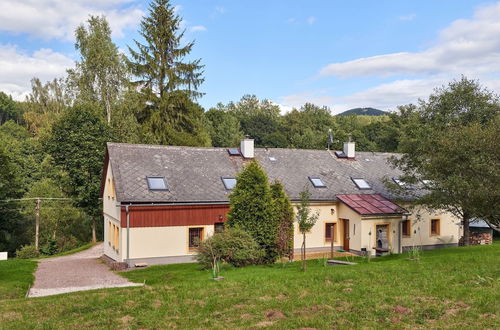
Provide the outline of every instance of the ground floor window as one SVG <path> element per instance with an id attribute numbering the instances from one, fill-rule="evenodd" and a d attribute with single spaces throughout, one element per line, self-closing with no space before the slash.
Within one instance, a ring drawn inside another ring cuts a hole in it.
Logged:
<path id="1" fill-rule="evenodd" d="M 335 223 L 325 223 L 325 241 L 330 242 L 333 240 L 333 241 L 337 240 L 335 238 Z"/>
<path id="2" fill-rule="evenodd" d="M 411 236 L 410 220 L 404 220 L 402 223 L 402 235 L 407 237 Z"/>
<path id="3" fill-rule="evenodd" d="M 439 235 L 440 233 L 440 220 L 438 219 L 431 219 L 431 227 L 430 231 L 431 235 Z"/>
<path id="4" fill-rule="evenodd" d="M 216 222 L 214 225 L 214 229 L 215 233 L 219 233 L 223 232 L 225 227 L 224 228 L 224 223 L 222 222 Z"/>
<path id="5" fill-rule="evenodd" d="M 203 227 L 198 227 L 196 228 L 189 228 L 189 249 L 197 249 L 199 246 L 203 238 Z"/>

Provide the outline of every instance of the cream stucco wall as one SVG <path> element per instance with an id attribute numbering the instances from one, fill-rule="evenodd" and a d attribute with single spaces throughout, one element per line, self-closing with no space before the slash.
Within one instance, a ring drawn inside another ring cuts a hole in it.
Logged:
<path id="1" fill-rule="evenodd" d="M 349 219 L 349 235 L 350 239 L 349 242 L 349 246 L 350 250 L 360 251 L 361 247 L 362 229 L 361 216 L 343 203 L 338 203 L 338 217 L 341 219 Z"/>
<path id="2" fill-rule="evenodd" d="M 335 223 L 335 232 L 334 236 L 335 238 L 334 245 L 338 246 L 343 244 L 343 231 L 342 224 L 338 220 L 337 204 L 315 204 L 311 203 L 311 209 L 312 213 L 319 212 L 319 217 L 316 223 L 309 233 L 306 234 L 306 249 L 331 247 L 331 242 L 325 240 L 325 223 Z M 303 241 L 302 235 L 298 229 L 298 225 L 296 221 L 294 221 L 294 249 L 300 249 Z M 297 204 L 294 204 L 294 212 L 297 213 Z"/>
<path id="3" fill-rule="evenodd" d="M 122 250 L 121 239 L 119 238 L 119 244 L 118 249 L 113 248 L 110 238 L 109 227 L 110 229 L 109 223 L 113 224 L 119 228 L 120 228 L 120 207 L 117 206 L 116 195 L 113 178 L 112 170 L 110 164 L 108 164 L 107 172 L 103 194 L 103 204 L 104 226 L 104 254 L 113 259 L 119 261 L 123 260 L 121 254 Z M 119 236 L 121 235 L 121 230 L 119 230 Z M 111 234 L 111 239 L 113 237 Z"/>
<path id="4" fill-rule="evenodd" d="M 195 228 L 202 227 L 204 239 L 214 234 L 214 225 L 200 225 L 198 226 L 179 226 L 157 227 L 152 227 L 130 228 L 129 239 L 130 247 L 129 254 L 129 259 L 181 256 L 193 254 L 197 251 L 189 250 L 188 241 L 189 228 Z M 122 256 L 123 261 L 127 259 L 127 228 L 122 228 L 121 245 L 123 247 Z"/>
<path id="5" fill-rule="evenodd" d="M 437 212 L 430 212 L 421 207 L 419 208 L 410 209 L 411 216 L 409 218 L 411 225 L 410 229 L 411 233 L 410 237 L 402 237 L 402 246 L 413 246 L 447 244 L 457 244 L 461 234 L 460 220 L 452 215 L 451 213 L 435 211 Z M 431 219 L 440 219 L 440 235 L 431 235 Z"/>

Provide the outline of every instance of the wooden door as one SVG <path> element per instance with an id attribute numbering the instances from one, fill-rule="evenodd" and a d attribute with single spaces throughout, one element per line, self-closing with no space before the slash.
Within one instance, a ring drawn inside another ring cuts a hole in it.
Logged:
<path id="1" fill-rule="evenodd" d="M 349 220 L 347 219 L 342 219 L 343 223 L 343 248 L 345 251 L 349 251 L 350 247 L 349 246 L 350 233 L 349 232 Z"/>

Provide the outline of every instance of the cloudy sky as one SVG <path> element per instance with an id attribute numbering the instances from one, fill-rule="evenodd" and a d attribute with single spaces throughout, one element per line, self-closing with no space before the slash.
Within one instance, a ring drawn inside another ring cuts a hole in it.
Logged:
<path id="1" fill-rule="evenodd" d="M 394 110 L 397 105 L 406 104 L 428 96 L 434 88 L 462 75 L 480 80 L 483 85 L 498 93 L 500 88 L 500 2 L 448 0 L 377 0 L 332 1 L 264 0 L 245 1 L 223 0 L 185 0 L 172 2 L 183 19 L 186 40 L 196 40 L 192 54 L 193 58 L 202 58 L 206 80 L 201 89 L 207 94 L 199 101 L 206 109 L 220 102 L 237 101 L 243 94 L 254 94 L 261 98 L 267 98 L 281 105 L 284 111 L 308 102 L 331 107 L 334 113 L 355 107 L 373 107 L 385 110 Z M 119 0 L 0 0 L 0 89 L 21 101 L 30 89 L 30 79 L 34 76 L 47 80 L 64 75 L 66 69 L 72 66 L 78 55 L 75 51 L 73 33 L 76 26 L 85 21 L 89 14 L 101 14 L 107 17 L 113 30 L 114 40 L 124 52 L 138 36 L 136 31 L 141 18 L 147 10 L 148 1 Z"/>

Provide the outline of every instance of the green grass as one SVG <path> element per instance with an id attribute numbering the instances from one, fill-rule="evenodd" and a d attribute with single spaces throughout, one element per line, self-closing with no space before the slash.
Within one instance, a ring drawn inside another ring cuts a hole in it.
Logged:
<path id="1" fill-rule="evenodd" d="M 14 329 L 91 327 L 104 328 L 236 328 L 259 327 L 290 328 L 312 327 L 320 329 L 336 327 L 343 328 L 399 328 L 410 327 L 433 328 L 500 328 L 500 245 L 497 241 L 494 245 L 463 248 L 452 248 L 423 252 L 420 261 L 406 260 L 407 255 L 393 255 L 366 262 L 359 258 L 360 264 L 353 266 L 325 266 L 322 260 L 309 260 L 307 273 L 300 271 L 300 263 L 291 263 L 282 268 L 279 264 L 271 266 L 255 266 L 237 269 L 224 267 L 221 275 L 226 278 L 221 281 L 212 281 L 210 271 L 202 270 L 195 264 L 159 266 L 121 273 L 125 277 L 137 282 L 146 282 L 146 287 L 102 290 L 31 299 L 17 299 L 0 302 L 0 328 Z"/>
<path id="2" fill-rule="evenodd" d="M 2 261 L 0 261 L 0 301 L 7 299 L 11 299 L 24 297 L 30 285 L 33 283 L 34 279 L 33 273 L 37 266 L 37 262 L 31 260 L 13 259 Z"/>

